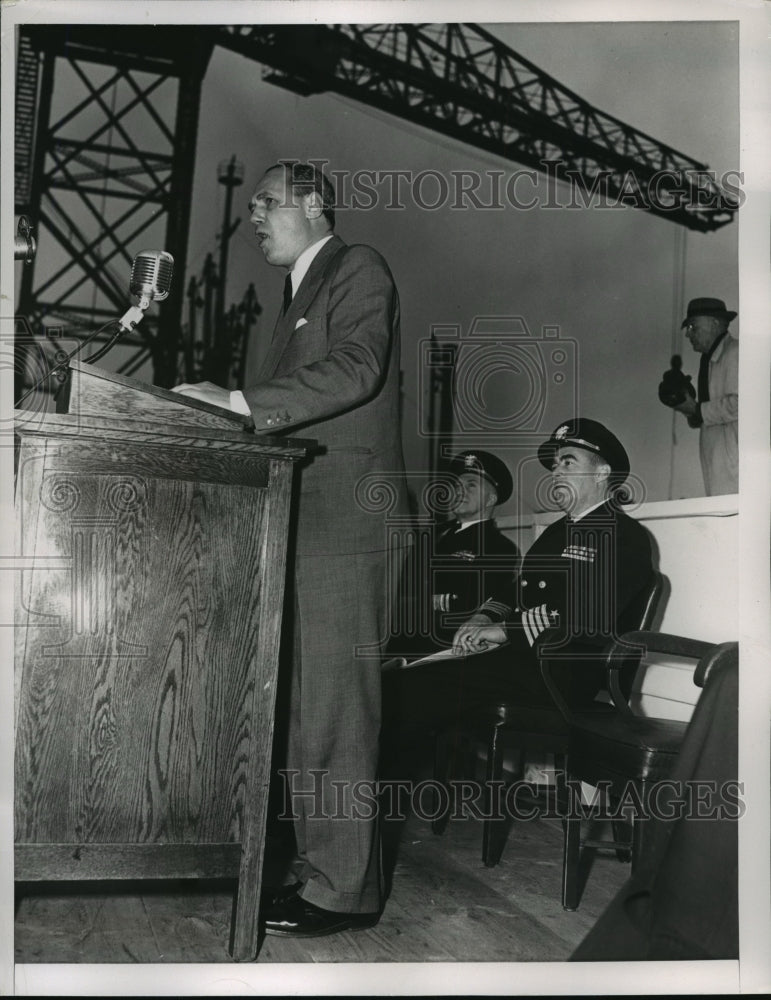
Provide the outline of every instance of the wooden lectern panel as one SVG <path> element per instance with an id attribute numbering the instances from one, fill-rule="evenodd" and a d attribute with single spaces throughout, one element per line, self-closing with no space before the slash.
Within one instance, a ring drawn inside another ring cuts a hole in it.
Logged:
<path id="1" fill-rule="evenodd" d="M 233 953 L 238 959 L 254 958 L 266 817 L 293 463 L 304 456 L 306 443 L 262 438 L 234 429 L 184 424 L 185 403 L 176 424 L 81 414 L 52 415 L 17 428 L 21 443 L 17 477 L 17 551 L 15 835 L 16 880 L 213 877 L 239 877 L 238 908 L 233 930 Z"/>
<path id="2" fill-rule="evenodd" d="M 187 425 L 228 429 L 253 429 L 251 417 L 224 410 L 220 407 L 155 386 L 148 385 L 134 378 L 109 372 L 83 362 L 72 362 L 68 375 L 68 382 L 57 397 L 57 412 L 76 415 L 101 417 L 108 414 L 113 418 L 168 424 L 176 419 Z"/>
<path id="3" fill-rule="evenodd" d="M 61 569 L 26 572 L 24 604 L 29 613 L 48 616 L 58 609 L 56 620 L 26 630 L 17 733 L 21 779 L 16 787 L 16 839 L 20 842 L 184 842 L 189 836 L 205 842 L 240 842 L 253 684 L 270 694 L 273 678 L 256 675 L 254 659 L 262 637 L 259 631 L 261 541 L 267 515 L 265 491 L 136 476 L 45 471 L 33 477 L 40 486 L 34 551 L 56 552 L 63 562 Z M 262 728 L 272 720 L 254 720 Z"/>

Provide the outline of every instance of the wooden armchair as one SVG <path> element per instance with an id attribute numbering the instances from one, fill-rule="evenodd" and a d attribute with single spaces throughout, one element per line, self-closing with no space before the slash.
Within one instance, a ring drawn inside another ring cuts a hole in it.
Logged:
<path id="1" fill-rule="evenodd" d="M 626 803 L 631 817 L 631 861 L 634 874 L 645 852 L 651 790 L 655 784 L 670 775 L 683 742 L 688 722 L 646 717 L 635 712 L 630 703 L 630 684 L 621 680 L 636 668 L 647 651 L 691 659 L 698 664 L 693 677 L 695 685 L 703 687 L 718 647 L 714 644 L 674 635 L 641 630 L 624 633 L 607 652 L 608 686 L 615 710 L 604 713 L 570 709 L 554 681 L 551 664 L 542 662 L 542 675 L 568 728 L 566 783 L 569 801 L 564 827 L 562 903 L 566 910 L 578 908 L 581 893 L 580 876 L 582 849 L 615 849 L 622 857 L 629 849 L 629 839 L 602 841 L 581 838 L 581 822 L 589 817 L 581 802 L 581 781 L 605 792 L 609 803 Z M 614 832 L 617 836 L 630 827 L 610 805 Z"/>

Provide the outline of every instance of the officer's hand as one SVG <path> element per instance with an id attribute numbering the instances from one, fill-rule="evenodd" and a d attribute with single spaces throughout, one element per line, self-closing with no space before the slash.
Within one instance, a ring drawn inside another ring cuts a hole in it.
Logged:
<path id="1" fill-rule="evenodd" d="M 479 612 L 470 617 L 466 623 L 457 631 L 453 641 L 453 653 L 457 655 L 467 655 L 480 652 L 494 646 L 499 645 L 506 641 L 506 632 L 500 625 L 493 624 L 491 620 L 486 614 Z"/>

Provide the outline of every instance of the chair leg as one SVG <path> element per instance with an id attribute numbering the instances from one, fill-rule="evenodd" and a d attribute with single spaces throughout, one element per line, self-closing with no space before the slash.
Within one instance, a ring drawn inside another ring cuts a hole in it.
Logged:
<path id="1" fill-rule="evenodd" d="M 622 820 L 612 820 L 612 826 L 616 857 L 620 862 L 629 863 L 632 859 L 632 851 L 631 849 L 634 838 L 634 826 L 630 827 L 630 824 Z"/>
<path id="2" fill-rule="evenodd" d="M 581 783 L 566 779 L 566 787 L 569 792 L 566 815 L 564 822 L 562 896 L 562 903 L 563 909 L 571 911 L 576 910 L 579 904 L 579 871 L 581 848 Z"/>
<path id="3" fill-rule="evenodd" d="M 639 866 L 647 845 L 647 836 L 649 828 L 649 823 L 647 818 L 648 792 L 648 783 L 642 782 L 640 789 L 640 796 L 643 807 L 643 816 L 634 816 L 632 831 L 632 851 L 631 855 L 632 875 L 636 872 Z"/>
<path id="4" fill-rule="evenodd" d="M 554 761 L 555 789 L 554 797 L 557 816 L 561 818 L 563 830 L 564 832 L 569 802 L 568 797 L 567 780 L 567 757 L 563 754 L 554 754 Z"/>
<path id="5" fill-rule="evenodd" d="M 449 783 L 450 755 L 449 745 L 451 734 L 447 732 L 441 732 L 436 737 L 434 751 L 434 779 L 437 783 L 442 785 L 446 792 L 445 799 L 449 804 L 450 787 Z M 432 820 L 431 825 L 432 832 L 436 835 L 440 835 L 445 831 L 449 819 L 450 809 L 448 808 L 440 813 Z"/>
<path id="6" fill-rule="evenodd" d="M 498 726 L 494 726 L 490 735 L 487 751 L 486 782 L 486 817 L 483 821 L 483 841 L 482 854 L 483 862 L 486 867 L 494 867 L 499 863 L 505 843 L 506 835 L 506 818 L 500 806 L 500 790 L 502 786 L 503 760 L 502 750 L 500 746 Z"/>

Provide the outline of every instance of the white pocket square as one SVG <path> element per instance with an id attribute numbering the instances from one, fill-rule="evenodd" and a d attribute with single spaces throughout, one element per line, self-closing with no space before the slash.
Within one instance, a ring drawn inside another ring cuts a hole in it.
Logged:
<path id="1" fill-rule="evenodd" d="M 295 330 L 296 330 L 307 324 L 307 320 L 304 318 L 300 318 L 297 322 L 295 326 Z"/>

